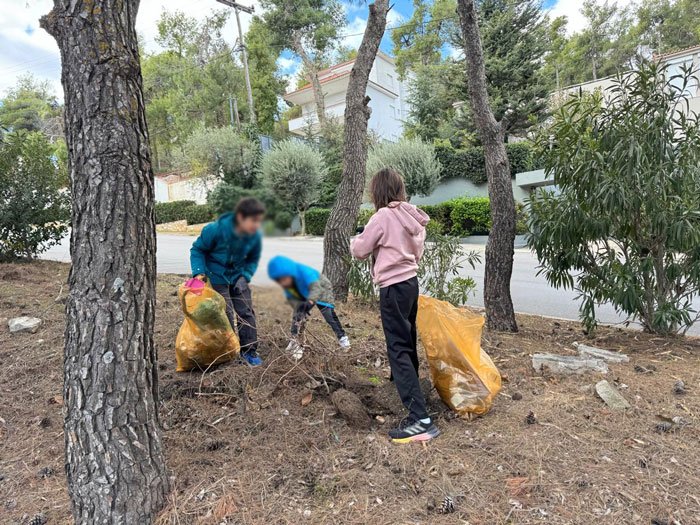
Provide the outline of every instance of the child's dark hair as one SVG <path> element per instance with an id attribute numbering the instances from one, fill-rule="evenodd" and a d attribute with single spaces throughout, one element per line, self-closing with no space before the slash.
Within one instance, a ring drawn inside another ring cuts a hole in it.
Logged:
<path id="1" fill-rule="evenodd" d="M 257 217 L 265 214 L 266 210 L 264 204 L 259 200 L 253 197 L 246 197 L 241 199 L 240 199 L 236 206 L 235 211 L 236 215 L 242 216 L 242 218 Z"/>
<path id="2" fill-rule="evenodd" d="M 369 193 L 376 210 L 387 206 L 390 202 L 397 201 L 407 201 L 405 185 L 402 177 L 399 172 L 391 168 L 383 168 L 376 173 L 372 178 L 369 185 Z"/>

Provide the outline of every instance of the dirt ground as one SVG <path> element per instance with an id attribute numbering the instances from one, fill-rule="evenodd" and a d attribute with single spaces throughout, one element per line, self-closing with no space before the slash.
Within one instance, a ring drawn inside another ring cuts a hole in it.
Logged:
<path id="1" fill-rule="evenodd" d="M 339 308 L 354 346 L 350 352 L 341 352 L 317 312 L 307 331 L 311 348 L 297 366 L 283 353 L 290 312 L 277 289 L 255 290 L 264 367 L 254 369 L 235 364 L 206 373 L 175 373 L 174 339 L 182 318 L 174 292 L 183 278 L 172 275 L 159 277 L 156 337 L 159 354 L 161 408 L 165 449 L 174 489 L 159 522 L 165 524 L 483 524 L 700 524 L 700 340 L 688 338 L 664 339 L 622 329 L 604 328 L 588 341 L 578 324 L 520 315 L 520 334 L 484 334 L 483 345 L 507 380 L 490 413 L 469 422 L 454 418 L 432 391 L 429 402 L 443 436 L 427 445 L 391 445 L 385 431 L 401 419 L 403 412 L 390 382 L 378 315 L 374 309 L 356 303 Z M 41 262 L 0 266 L 0 523 L 71 523 L 63 466 L 62 403 L 62 348 L 67 265 Z M 607 377 L 633 406 L 623 413 L 609 411 L 591 387 L 602 376 L 553 377 L 533 372 L 529 355 L 543 351 L 572 354 L 574 340 L 627 353 L 632 362 L 613 366 Z M 373 419 L 370 429 L 338 417 L 330 396 L 341 387 L 359 395 Z M 40 316 L 44 321 L 37 333 L 9 334 L 6 319 L 22 315 Z M 666 429 L 658 416 L 680 416 L 687 424 Z M 676 381 L 684 380 L 687 394 L 673 393 Z"/>

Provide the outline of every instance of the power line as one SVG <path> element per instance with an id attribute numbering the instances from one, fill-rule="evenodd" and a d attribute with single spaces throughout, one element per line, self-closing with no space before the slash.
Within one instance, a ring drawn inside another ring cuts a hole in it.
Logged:
<path id="1" fill-rule="evenodd" d="M 409 22 L 390 27 L 385 28 L 385 33 L 404 28 L 414 26 L 415 22 Z M 183 66 L 185 70 L 200 67 L 216 60 L 219 57 L 216 55 L 199 65 Z M 361 32 L 338 35 L 337 39 L 346 39 L 364 35 L 364 31 Z M 437 23 L 445 21 L 459 19 L 455 14 L 454 16 L 428 20 L 427 23 L 433 22 Z M 16 64 L 5 69 L 11 70 L 28 65 L 39 59 L 32 60 Z M 273 44 L 268 46 L 281 51 L 288 48 L 288 45 L 278 44 Z M 52 58 L 41 63 L 50 64 L 60 65 L 60 61 Z M 12 74 L 19 74 L 25 72 L 32 72 L 31 68 L 22 70 L 9 72 Z M 231 51 L 222 52 L 220 56 L 229 55 L 234 52 L 232 48 Z M 1 73 L 6 73 L 6 70 L 0 70 Z"/>

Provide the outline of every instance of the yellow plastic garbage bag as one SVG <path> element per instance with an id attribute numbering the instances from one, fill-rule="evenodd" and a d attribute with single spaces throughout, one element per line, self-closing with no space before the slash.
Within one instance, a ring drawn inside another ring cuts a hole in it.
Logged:
<path id="1" fill-rule="evenodd" d="M 240 352 L 240 343 L 226 315 L 226 308 L 225 299 L 213 289 L 208 282 L 203 286 L 195 288 L 191 280 L 180 285 L 178 295 L 185 318 L 179 330 L 176 340 L 176 351 L 177 371 L 181 372 L 196 369 L 204 369 L 213 364 L 218 364 L 226 362 L 237 357 Z"/>
<path id="2" fill-rule="evenodd" d="M 461 416 L 482 415 L 488 411 L 501 386 L 501 376 L 489 356 L 481 349 L 480 342 L 484 321 L 483 317 L 434 298 L 420 295 L 419 299 L 417 321 L 417 329 L 427 355 L 432 381 L 442 400 Z"/>

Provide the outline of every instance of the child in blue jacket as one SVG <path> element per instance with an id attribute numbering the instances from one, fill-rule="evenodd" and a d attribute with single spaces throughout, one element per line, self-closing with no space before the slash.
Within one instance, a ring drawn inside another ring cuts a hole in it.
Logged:
<path id="1" fill-rule="evenodd" d="M 255 313 L 252 304 L 251 292 L 248 285 L 258 266 L 262 248 L 262 237 L 259 231 L 265 214 L 264 204 L 254 198 L 243 198 L 238 203 L 234 212 L 221 215 L 218 220 L 205 226 L 191 248 L 190 259 L 193 276 L 202 280 L 208 278 L 213 288 L 226 299 L 227 315 L 232 327 L 236 326 L 241 346 L 241 356 L 250 366 L 260 366 L 263 360 L 257 354 L 258 343 Z"/>
<path id="2" fill-rule="evenodd" d="M 350 348 L 350 342 L 338 318 L 333 304 L 334 300 L 332 286 L 329 279 L 313 268 L 294 261 L 284 256 L 275 256 L 268 263 L 268 275 L 274 280 L 284 289 L 287 299 L 294 309 L 291 330 L 292 337 L 287 348 L 297 360 L 303 356 L 303 348 L 297 338 L 305 322 L 314 306 L 318 307 L 326 321 L 332 329 L 338 340 L 340 347 L 345 349 Z"/>

